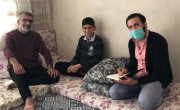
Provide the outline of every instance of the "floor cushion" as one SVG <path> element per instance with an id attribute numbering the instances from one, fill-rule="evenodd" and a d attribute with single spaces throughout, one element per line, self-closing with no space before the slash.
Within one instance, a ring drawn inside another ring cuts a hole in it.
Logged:
<path id="1" fill-rule="evenodd" d="M 5 56 L 4 55 L 3 51 L 0 51 L 0 79 L 7 78 L 9 78 L 10 77 L 7 69 L 8 62 Z"/>
<path id="2" fill-rule="evenodd" d="M 53 92 L 60 94 L 64 96 L 67 96 L 73 99 L 78 100 L 80 101 L 81 97 L 81 95 L 85 93 L 86 91 L 82 88 L 81 87 L 83 83 L 83 79 L 82 78 L 69 76 L 64 75 L 60 75 L 60 79 L 58 83 L 52 84 L 50 86 L 50 90 Z"/>
<path id="3" fill-rule="evenodd" d="M 111 98 L 103 96 L 103 95 L 98 94 L 91 92 L 87 92 L 81 96 L 81 102 L 93 107 L 100 108 L 98 109 L 111 110 L 144 110 L 140 108 L 138 104 L 137 98 L 128 99 L 124 100 L 112 100 Z M 169 92 L 167 96 L 164 101 L 164 103 L 156 110 L 179 110 L 180 100 L 180 83 L 172 83 L 168 88 Z"/>
<path id="4" fill-rule="evenodd" d="M 107 78 L 106 76 L 108 75 L 117 73 L 117 69 L 121 66 L 122 67 L 128 64 L 129 60 L 129 58 L 125 57 L 111 57 L 113 58 L 108 58 L 103 60 L 97 64 L 87 72 L 83 80 L 84 80 L 84 84 L 82 86 L 85 90 L 89 92 L 93 92 L 98 93 L 102 95 L 109 96 L 109 90 L 111 86 L 114 82 L 113 80 Z"/>
<path id="5" fill-rule="evenodd" d="M 102 84 L 96 83 L 84 82 L 82 86 L 82 88 L 83 88 L 88 92 L 92 92 L 100 94 L 105 96 L 110 97 L 109 92 L 109 90 L 112 85 L 110 84 Z"/>

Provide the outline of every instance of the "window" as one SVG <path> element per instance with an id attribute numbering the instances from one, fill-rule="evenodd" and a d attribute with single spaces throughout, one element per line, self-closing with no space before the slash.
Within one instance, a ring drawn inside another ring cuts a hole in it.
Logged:
<path id="1" fill-rule="evenodd" d="M 4 33 L 9 31 L 16 27 L 17 20 L 16 15 L 16 13 L 17 9 L 16 4 L 14 0 L 0 0 L 0 9 L 1 7 L 0 12 L 0 19 L 1 17 L 0 24 L 0 39 Z"/>

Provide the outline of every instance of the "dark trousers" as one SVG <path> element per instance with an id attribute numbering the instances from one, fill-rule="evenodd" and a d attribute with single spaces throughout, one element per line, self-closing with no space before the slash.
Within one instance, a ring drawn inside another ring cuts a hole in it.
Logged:
<path id="1" fill-rule="evenodd" d="M 32 97 L 31 90 L 30 92 L 29 86 L 32 85 L 46 84 L 50 84 L 55 83 L 59 81 L 59 76 L 58 76 L 55 78 L 51 78 L 51 76 L 47 73 L 47 69 L 46 69 L 41 66 L 40 65 L 32 68 L 25 68 L 26 72 L 27 73 L 19 74 L 15 74 L 14 70 L 13 69 L 12 65 L 11 65 L 8 70 L 11 78 L 17 85 L 18 88 L 21 96 L 24 101 L 25 101 L 27 97 Z"/>
<path id="2" fill-rule="evenodd" d="M 68 73 L 67 70 L 70 65 L 71 67 L 70 62 L 57 62 L 55 65 L 55 67 L 61 74 L 73 76 L 80 77 L 84 77 L 84 76 L 87 71 L 87 69 L 85 68 L 81 68 L 75 73 Z"/>

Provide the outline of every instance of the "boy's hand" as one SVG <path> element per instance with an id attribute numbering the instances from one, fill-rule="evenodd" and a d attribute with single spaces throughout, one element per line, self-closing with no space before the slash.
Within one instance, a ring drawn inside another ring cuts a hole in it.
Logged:
<path id="1" fill-rule="evenodd" d="M 81 64 L 78 64 L 74 65 L 72 67 L 72 65 L 68 68 L 68 72 L 71 73 L 75 73 L 82 67 Z"/>
<path id="2" fill-rule="evenodd" d="M 67 72 L 69 73 L 73 72 L 71 71 L 73 66 L 74 65 L 72 65 L 68 67 Z"/>
<path id="3" fill-rule="evenodd" d="M 123 80 L 120 79 L 118 82 L 125 84 L 130 85 L 138 84 L 138 80 L 135 80 L 132 78 L 125 76 L 125 79 Z"/>

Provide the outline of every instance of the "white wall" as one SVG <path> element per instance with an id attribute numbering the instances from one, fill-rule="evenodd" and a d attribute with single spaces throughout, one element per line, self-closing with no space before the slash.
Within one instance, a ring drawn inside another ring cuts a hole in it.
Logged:
<path id="1" fill-rule="evenodd" d="M 100 35 L 104 40 L 105 46 L 105 50 L 104 57 L 121 56 L 129 56 L 128 47 L 129 33 L 125 23 L 125 20 L 128 15 L 135 12 L 139 12 L 145 15 L 147 19 L 148 27 L 151 31 L 154 31 L 159 33 L 165 37 L 169 45 L 170 62 L 172 66 L 174 77 L 174 82 L 180 82 L 180 48 L 179 50 L 180 45 L 179 41 L 180 31 L 180 13 L 179 9 L 180 5 L 180 0 L 51 0 L 53 20 L 53 25 L 57 32 L 58 48 L 59 54 L 70 60 L 74 55 L 77 44 L 79 37 L 84 34 L 81 29 L 81 23 L 82 19 L 88 16 L 93 17 L 95 20 L 97 28 L 96 33 Z"/>

